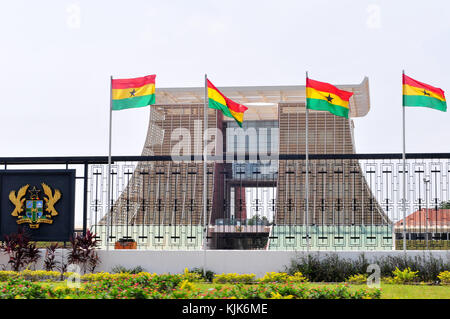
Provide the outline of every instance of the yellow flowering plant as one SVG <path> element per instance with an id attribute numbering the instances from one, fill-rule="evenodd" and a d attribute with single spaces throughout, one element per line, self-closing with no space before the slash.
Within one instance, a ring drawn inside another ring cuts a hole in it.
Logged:
<path id="1" fill-rule="evenodd" d="M 267 272 L 263 277 L 259 279 L 259 282 L 264 283 L 268 283 L 275 282 L 279 283 L 294 282 L 308 282 L 308 280 L 301 272 L 297 272 L 292 275 L 291 276 L 284 272 Z"/>
<path id="2" fill-rule="evenodd" d="M 189 271 L 188 268 L 185 268 L 184 270 L 183 277 L 184 279 L 189 281 L 190 282 L 200 282 L 202 280 L 202 276 L 200 274 L 192 272 Z"/>
<path id="3" fill-rule="evenodd" d="M 249 283 L 253 282 L 255 278 L 255 274 L 247 274 L 227 273 L 228 274 L 222 273 L 224 274 L 218 274 L 214 275 L 213 283 L 222 283 L 220 284 L 227 283 Z"/>
<path id="4" fill-rule="evenodd" d="M 441 284 L 450 284 L 450 271 L 442 271 L 444 272 L 440 272 L 438 276 L 437 276 Z"/>

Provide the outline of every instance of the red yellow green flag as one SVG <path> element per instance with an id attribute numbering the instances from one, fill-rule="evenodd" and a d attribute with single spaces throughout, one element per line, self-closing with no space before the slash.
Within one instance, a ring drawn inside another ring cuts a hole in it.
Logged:
<path id="1" fill-rule="evenodd" d="M 446 112 L 447 107 L 444 92 L 442 89 L 434 87 L 430 85 L 417 81 L 403 74 L 403 106 L 410 106 L 427 107 Z"/>
<path id="2" fill-rule="evenodd" d="M 306 80 L 306 107 L 310 109 L 327 111 L 335 115 L 343 117 L 348 118 L 349 108 L 349 100 L 353 93 L 347 91 L 341 90 L 330 84 L 323 82 L 316 81 L 308 78 Z"/>
<path id="3" fill-rule="evenodd" d="M 233 101 L 225 96 L 207 79 L 208 101 L 209 108 L 221 110 L 224 115 L 231 118 L 234 118 L 238 125 L 242 128 L 243 116 L 244 118 L 244 113 L 248 108 L 245 106 L 237 103 Z"/>
<path id="4" fill-rule="evenodd" d="M 143 107 L 148 105 L 155 104 L 155 82 L 156 74 L 142 77 L 126 79 L 112 79 L 112 110 L 119 110 L 133 108 Z"/>

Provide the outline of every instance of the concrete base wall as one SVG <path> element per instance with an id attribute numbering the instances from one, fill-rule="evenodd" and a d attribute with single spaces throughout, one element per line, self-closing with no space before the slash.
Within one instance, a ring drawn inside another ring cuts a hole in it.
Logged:
<path id="1" fill-rule="evenodd" d="M 286 266 L 290 265 L 291 259 L 306 256 L 306 252 L 296 251 L 250 251 L 228 250 L 194 251 L 171 251 L 149 250 L 98 250 L 101 263 L 95 271 L 104 271 L 111 272 L 112 268 L 118 265 L 129 268 L 140 266 L 150 273 L 182 273 L 186 267 L 190 269 L 206 265 L 206 269 L 219 273 L 253 273 L 257 276 L 263 276 L 265 272 L 278 271 L 284 271 Z M 407 255 L 413 257 L 417 256 L 424 257 L 432 256 L 448 262 L 450 258 L 450 251 L 407 251 Z M 321 251 L 319 252 L 310 252 L 310 254 L 322 258 L 330 254 L 337 254 L 340 258 L 358 259 L 362 252 L 352 251 Z M 377 258 L 389 256 L 402 256 L 404 251 L 370 251 L 364 253 L 365 257 L 372 262 L 376 262 Z M 58 261 L 64 260 L 69 252 L 65 250 L 57 250 Z M 41 250 L 41 258 L 35 268 L 41 270 L 45 254 L 45 250 Z M 0 264 L 6 265 L 9 271 L 8 259 L 7 255 L 0 255 Z"/>
<path id="2" fill-rule="evenodd" d="M 205 268 L 216 273 L 253 273 L 257 276 L 263 276 L 265 272 L 278 271 L 284 271 L 286 266 L 290 265 L 292 259 L 302 256 L 306 256 L 307 252 L 283 251 L 250 251 L 228 250 L 192 251 L 145 251 L 118 250 L 114 251 L 100 251 L 99 254 L 102 262 L 97 271 L 110 271 L 114 266 L 119 265 L 128 267 L 142 266 L 146 271 L 160 273 L 179 273 L 183 272 L 185 268 L 191 269 L 195 267 Z M 412 257 L 417 256 L 426 257 L 431 255 L 436 258 L 441 258 L 445 261 L 450 261 L 450 251 L 433 251 L 429 252 L 421 251 L 408 251 L 407 255 Z M 358 259 L 362 252 L 355 251 L 322 251 L 309 253 L 312 255 L 323 257 L 330 253 L 339 255 L 339 257 L 351 259 Z M 388 256 L 400 256 L 404 254 L 403 251 L 371 251 L 364 253 L 366 258 L 372 262 L 376 262 L 377 258 Z"/>

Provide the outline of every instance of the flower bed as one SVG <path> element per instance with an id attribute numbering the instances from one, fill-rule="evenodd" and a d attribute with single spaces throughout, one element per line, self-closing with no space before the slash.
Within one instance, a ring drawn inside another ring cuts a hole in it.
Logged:
<path id="1" fill-rule="evenodd" d="M 70 299 L 74 298 L 93 299 L 365 299 L 379 299 L 382 292 L 378 289 L 361 289 L 353 290 L 344 284 L 333 287 L 320 287 L 312 288 L 304 285 L 286 284 L 261 284 L 249 285 L 237 284 L 232 287 L 225 286 L 213 288 L 203 291 L 187 281 L 180 281 L 178 276 L 165 275 L 148 278 L 136 276 L 132 278 L 122 279 L 102 280 L 88 283 L 79 288 L 43 286 L 33 282 L 18 278 L 10 279 L 0 287 L 0 298 L 5 299 Z"/>
<path id="2" fill-rule="evenodd" d="M 306 284 L 287 280 L 285 275 L 268 274 L 263 278 L 270 281 L 278 278 L 280 282 L 254 282 L 250 284 L 236 283 L 230 286 L 218 284 L 213 288 L 203 289 L 197 284 L 198 276 L 193 276 L 187 272 L 183 274 L 169 274 L 157 275 L 144 272 L 136 274 L 121 273 L 117 274 L 101 273 L 81 275 L 81 283 L 78 288 L 69 288 L 63 281 L 48 283 L 39 283 L 35 281 L 48 281 L 50 277 L 56 278 L 56 273 L 24 271 L 23 272 L 1 272 L 0 277 L 8 279 L 0 285 L 0 298 L 5 299 L 19 298 L 30 299 L 59 299 L 70 298 L 97 299 L 217 299 L 267 299 L 271 298 L 280 299 L 345 299 L 380 298 L 381 293 L 380 289 L 351 289 L 346 285 L 319 287 L 311 287 Z M 242 278 L 234 274 L 229 278 Z M 70 274 L 65 273 L 63 278 L 68 278 Z M 254 278 L 254 274 L 244 279 Z M 24 277 L 31 279 L 27 281 Z"/>
<path id="3" fill-rule="evenodd" d="M 80 276 L 74 273 L 62 273 L 51 271 L 37 271 L 25 270 L 20 272 L 10 271 L 0 271 L 0 299 L 18 298 L 31 299 L 61 299 L 65 298 L 90 299 L 230 299 L 236 298 L 241 299 L 377 299 L 381 297 L 381 289 L 370 289 L 356 284 L 363 284 L 367 277 L 366 274 L 350 277 L 346 280 L 354 285 L 342 284 L 312 284 L 300 273 L 292 274 L 271 272 L 260 278 L 255 278 L 255 274 L 217 274 L 213 284 L 201 282 L 201 276 L 186 269 L 183 274 L 164 274 L 160 275 L 142 272 L 136 274 L 124 273 L 113 274 L 104 272 L 86 274 Z M 416 282 L 416 273 L 408 269 L 394 271 L 394 277 L 401 285 L 389 284 L 386 288 L 412 287 L 407 283 Z M 441 287 L 435 287 L 441 289 L 447 289 L 449 273 L 445 271 L 440 273 Z M 80 280 L 72 280 L 78 276 Z"/>

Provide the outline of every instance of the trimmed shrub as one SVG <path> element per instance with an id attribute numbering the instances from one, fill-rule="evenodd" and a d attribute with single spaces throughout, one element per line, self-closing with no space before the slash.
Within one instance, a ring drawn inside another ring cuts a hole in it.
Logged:
<path id="1" fill-rule="evenodd" d="M 198 282 L 202 281 L 202 277 L 200 274 L 193 272 L 191 272 L 187 269 L 189 268 L 185 268 L 183 276 L 183 279 L 188 281 L 189 282 Z"/>
<path id="2" fill-rule="evenodd" d="M 147 279 L 157 275 L 144 272 L 138 273 L 139 274 L 121 273 L 117 273 L 113 274 L 105 272 L 100 272 L 98 273 L 91 273 L 85 274 L 81 276 L 81 280 L 85 282 L 93 282 L 105 280 L 125 280 L 129 279 L 134 278 L 140 279 L 145 278 Z"/>
<path id="3" fill-rule="evenodd" d="M 277 282 L 280 283 L 284 283 L 288 281 L 290 276 L 287 273 L 283 272 L 267 272 L 263 277 L 259 279 L 259 282 L 266 283 L 273 283 Z"/>
<path id="4" fill-rule="evenodd" d="M 290 276 L 289 277 L 289 281 L 292 282 L 308 282 L 308 280 L 301 272 L 297 272 Z"/>
<path id="5" fill-rule="evenodd" d="M 276 283 L 297 282 L 308 282 L 307 278 L 303 276 L 304 275 L 300 272 L 296 272 L 291 276 L 288 274 L 284 272 L 267 272 L 263 277 L 258 280 L 259 282 L 264 283 L 273 283 L 278 282 Z"/>
<path id="6" fill-rule="evenodd" d="M 218 274 L 214 275 L 213 283 L 220 283 L 222 284 L 225 283 L 249 283 L 253 282 L 255 278 L 255 274 L 247 274 L 227 273 L 228 274 L 222 273 L 224 274 Z"/>
<path id="7" fill-rule="evenodd" d="M 204 281 L 211 282 L 213 281 L 215 273 L 213 271 L 209 270 L 207 270 L 204 272 L 203 268 L 194 268 L 190 270 L 188 270 L 192 273 L 196 273 L 200 275 Z"/>
<path id="8" fill-rule="evenodd" d="M 59 272 L 55 271 L 51 271 L 39 270 L 35 271 L 27 270 L 27 269 L 22 271 L 17 275 L 21 278 L 31 281 L 57 281 L 59 280 L 61 275 Z"/>
<path id="9" fill-rule="evenodd" d="M 123 266 L 118 265 L 118 266 L 113 267 L 112 270 L 113 273 L 122 273 L 137 274 L 142 272 L 146 272 L 145 271 L 144 267 L 138 266 L 131 268 L 127 268 Z"/>
<path id="10" fill-rule="evenodd" d="M 60 280 L 61 275 L 59 272 L 53 271 L 38 270 L 36 271 L 26 269 L 20 272 L 12 271 L 0 271 L 0 281 L 8 281 L 9 279 L 18 278 L 25 280 L 32 281 L 56 281 Z"/>
<path id="11" fill-rule="evenodd" d="M 351 284 L 366 284 L 367 282 L 368 275 L 366 274 L 355 274 L 357 275 L 353 275 L 347 278 L 346 282 L 350 283 Z"/>

